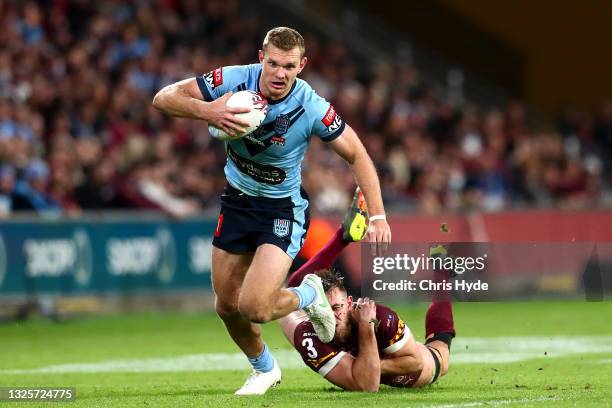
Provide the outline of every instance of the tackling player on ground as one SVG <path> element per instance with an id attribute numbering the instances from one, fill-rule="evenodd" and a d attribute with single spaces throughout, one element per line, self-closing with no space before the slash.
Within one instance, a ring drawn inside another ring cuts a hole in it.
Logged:
<path id="1" fill-rule="evenodd" d="M 300 354 L 306 365 L 334 384 L 346 390 L 367 391 L 378 391 L 380 384 L 398 387 L 421 387 L 434 382 L 448 371 L 451 340 L 455 335 L 449 292 L 436 292 L 426 315 L 426 344 L 416 342 L 405 322 L 392 310 L 366 298 L 355 301 L 347 293 L 340 276 L 329 269 L 338 255 L 349 242 L 361 240 L 365 227 L 365 203 L 357 191 L 352 210 L 345 219 L 343 226 L 320 252 L 289 277 L 288 286 L 298 284 L 306 274 L 314 272 L 322 278 L 327 297 L 335 313 L 336 323 L 335 335 L 331 343 L 321 342 L 306 315 L 298 311 L 280 319 L 281 326 L 287 338 Z M 434 271 L 436 282 L 448 277 L 446 271 Z"/>
<path id="2" fill-rule="evenodd" d="M 280 318 L 296 310 L 304 310 L 322 342 L 331 341 L 335 330 L 334 314 L 324 294 L 320 277 L 311 274 L 299 285 L 285 290 L 282 286 L 292 262 L 302 246 L 309 222 L 308 196 L 301 188 L 301 163 L 312 135 L 324 141 L 349 164 L 364 194 L 372 215 L 367 240 L 376 244 L 378 253 L 382 253 L 391 239 L 391 231 L 386 221 L 378 177 L 372 162 L 356 134 L 339 116 L 329 102 L 317 95 L 309 85 L 296 77 L 306 66 L 304 40 L 297 31 L 284 26 L 268 31 L 259 54 L 259 63 L 241 66 L 220 67 L 203 76 L 187 79 L 168 86 L 159 91 L 152 102 L 155 107 L 173 116 L 203 120 L 231 135 L 241 133 L 248 124 L 234 116 L 249 109 L 227 107 L 226 102 L 233 91 L 248 90 L 259 92 L 269 100 L 269 110 L 263 124 L 254 132 L 243 138 L 225 141 L 227 159 L 225 172 L 228 183 L 221 198 L 221 211 L 213 242 L 212 263 L 212 283 L 216 298 L 216 310 L 234 341 L 248 357 L 255 371 L 236 394 L 261 394 L 280 381 L 281 372 L 267 345 L 261 339 L 259 324 Z"/>

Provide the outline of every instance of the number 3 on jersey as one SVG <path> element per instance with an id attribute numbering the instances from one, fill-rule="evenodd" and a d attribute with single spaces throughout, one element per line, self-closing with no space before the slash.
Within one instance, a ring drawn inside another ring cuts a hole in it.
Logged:
<path id="1" fill-rule="evenodd" d="M 308 352 L 307 356 L 311 358 L 315 358 L 319 355 L 318 354 L 316 350 L 313 346 L 313 340 L 310 338 L 305 338 L 302 342 L 302 346 L 306 347 Z"/>

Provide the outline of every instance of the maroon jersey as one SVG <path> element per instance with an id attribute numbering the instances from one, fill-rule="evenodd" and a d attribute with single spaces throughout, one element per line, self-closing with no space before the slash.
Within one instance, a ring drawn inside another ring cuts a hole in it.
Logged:
<path id="1" fill-rule="evenodd" d="M 355 330 L 345 344 L 333 342 L 327 344 L 320 341 L 316 334 L 310 321 L 306 320 L 298 325 L 294 333 L 294 344 L 306 365 L 323 376 L 327 375 L 348 352 L 354 356 L 358 356 L 358 336 Z M 376 317 L 380 322 L 375 331 L 379 354 L 381 358 L 400 350 L 410 338 L 410 330 L 396 313 L 389 308 L 376 304 Z"/>

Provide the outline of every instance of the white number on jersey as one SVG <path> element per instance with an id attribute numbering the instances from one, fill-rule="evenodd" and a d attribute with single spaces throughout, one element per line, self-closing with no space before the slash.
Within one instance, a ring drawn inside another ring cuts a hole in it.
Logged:
<path id="1" fill-rule="evenodd" d="M 305 338 L 302 342 L 302 346 L 306 347 L 308 351 L 308 357 L 312 358 L 316 358 L 318 354 L 316 350 L 313 346 L 313 340 L 310 338 Z"/>

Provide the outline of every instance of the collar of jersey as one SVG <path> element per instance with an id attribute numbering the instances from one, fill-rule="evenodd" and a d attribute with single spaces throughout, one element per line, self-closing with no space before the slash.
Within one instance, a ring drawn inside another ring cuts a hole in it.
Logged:
<path id="1" fill-rule="evenodd" d="M 288 98 L 291 94 L 295 88 L 297 84 L 297 78 L 296 78 L 289 92 L 283 98 L 276 100 L 268 100 L 268 104 L 271 105 L 277 104 L 282 102 Z M 261 75 L 261 69 L 260 69 L 257 80 L 257 91 L 261 93 L 259 86 L 259 82 Z"/>

